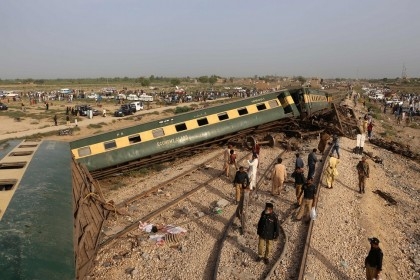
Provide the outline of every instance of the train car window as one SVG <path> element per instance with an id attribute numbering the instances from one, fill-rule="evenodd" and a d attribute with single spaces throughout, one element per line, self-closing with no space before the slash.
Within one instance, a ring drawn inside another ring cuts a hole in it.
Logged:
<path id="1" fill-rule="evenodd" d="M 22 144 L 24 145 L 19 145 L 18 149 L 19 148 L 29 148 L 36 147 L 39 145 L 37 144 Z"/>
<path id="2" fill-rule="evenodd" d="M 130 145 L 131 144 L 137 143 L 141 142 L 141 138 L 140 135 L 133 135 L 128 137 Z"/>
<path id="3" fill-rule="evenodd" d="M 258 104 L 257 106 L 257 110 L 259 111 L 266 110 L 267 109 L 265 104 L 263 102 L 262 104 Z"/>
<path id="4" fill-rule="evenodd" d="M 0 180 L 0 191 L 7 191 L 12 190 L 15 185 L 16 185 L 17 181 L 18 180 L 12 179 L 8 179 L 4 180 Z"/>
<path id="5" fill-rule="evenodd" d="M 187 127 L 185 123 L 180 124 L 176 125 L 175 126 L 177 132 L 183 131 L 188 129 L 187 128 Z"/>
<path id="6" fill-rule="evenodd" d="M 156 138 L 160 137 L 165 136 L 165 134 L 163 128 L 160 128 L 152 130 L 152 134 L 154 138 Z"/>
<path id="7" fill-rule="evenodd" d="M 208 118 L 201 118 L 203 119 L 199 119 L 197 120 L 198 126 L 203 126 L 209 124 L 208 120 L 206 119 Z"/>
<path id="8" fill-rule="evenodd" d="M 245 108 L 240 108 L 239 110 L 238 108 L 238 113 L 240 116 L 248 114 L 248 110 Z"/>
<path id="9" fill-rule="evenodd" d="M 82 147 L 84 148 L 80 148 L 77 150 L 78 152 L 79 157 L 83 157 L 86 156 L 91 155 L 91 151 L 90 147 Z"/>
<path id="10" fill-rule="evenodd" d="M 10 156 L 27 156 L 32 154 L 34 152 L 32 151 L 22 151 L 20 152 L 14 152 L 10 153 L 9 157 Z"/>
<path id="11" fill-rule="evenodd" d="M 104 143 L 104 147 L 106 150 L 116 148 L 116 144 L 115 140 L 107 142 Z"/>
<path id="12" fill-rule="evenodd" d="M 23 168 L 25 167 L 27 163 L 25 162 L 7 162 L 3 163 L 0 163 L 0 169 L 18 169 Z"/>
<path id="13" fill-rule="evenodd" d="M 229 117 L 227 113 L 226 112 L 218 114 L 218 117 L 220 121 L 226 120 L 230 118 Z"/>
<path id="14" fill-rule="evenodd" d="M 278 102 L 276 101 L 278 100 L 270 100 L 268 103 L 270 108 L 275 108 L 279 106 Z"/>

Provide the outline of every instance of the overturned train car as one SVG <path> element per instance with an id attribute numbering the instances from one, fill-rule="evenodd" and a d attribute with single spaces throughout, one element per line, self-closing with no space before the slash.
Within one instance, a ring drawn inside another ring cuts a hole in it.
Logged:
<path id="1" fill-rule="evenodd" d="M 288 89 L 248 98 L 216 106 L 193 111 L 178 115 L 130 127 L 112 131 L 81 139 L 76 140 L 70 143 L 71 150 L 76 160 L 84 165 L 91 171 L 104 169 L 175 149 L 208 141 L 224 135 L 231 134 L 242 130 L 285 118 L 304 118 L 323 111 L 330 110 L 331 106 L 328 94 L 324 92 L 308 88 L 298 88 L 296 89 Z"/>

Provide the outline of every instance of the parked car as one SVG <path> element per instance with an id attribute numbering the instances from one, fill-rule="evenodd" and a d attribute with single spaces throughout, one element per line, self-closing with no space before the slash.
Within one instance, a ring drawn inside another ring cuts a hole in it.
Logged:
<path id="1" fill-rule="evenodd" d="M 376 95 L 369 96 L 369 99 L 378 100 L 383 100 L 385 98 L 383 94 L 374 94 Z"/>
<path id="2" fill-rule="evenodd" d="M 126 95 L 124 94 L 118 94 L 115 99 L 118 100 L 123 100 L 127 99 Z"/>
<path id="3" fill-rule="evenodd" d="M 127 100 L 134 101 L 140 100 L 139 99 L 139 97 L 135 94 L 130 94 L 127 96 Z"/>
<path id="4" fill-rule="evenodd" d="M 75 111 L 76 115 L 78 112 L 79 116 L 88 116 L 88 110 L 92 110 L 92 114 L 93 116 L 97 116 L 101 113 L 96 109 L 93 109 L 91 106 L 87 105 L 79 105 L 75 106 Z"/>
<path id="5" fill-rule="evenodd" d="M 389 100 L 386 100 L 386 104 L 388 105 L 392 104 L 393 105 L 397 104 L 401 106 L 403 105 L 403 101 L 401 101 L 397 99 L 393 99 Z"/>
<path id="6" fill-rule="evenodd" d="M 139 96 L 139 100 L 142 101 L 153 102 L 153 96 L 148 95 L 144 94 L 142 94 Z"/>
<path id="7" fill-rule="evenodd" d="M 9 107 L 5 104 L 0 102 L 0 110 L 7 110 L 8 108 Z"/>
<path id="8" fill-rule="evenodd" d="M 88 99 L 97 99 L 98 97 L 99 96 L 95 93 L 92 93 L 88 95 L 85 97 Z"/>
<path id="9" fill-rule="evenodd" d="M 121 107 L 117 110 L 114 112 L 114 116 L 117 117 L 121 117 L 129 115 L 132 115 L 135 111 L 130 105 L 124 104 L 125 105 L 121 105 Z"/>

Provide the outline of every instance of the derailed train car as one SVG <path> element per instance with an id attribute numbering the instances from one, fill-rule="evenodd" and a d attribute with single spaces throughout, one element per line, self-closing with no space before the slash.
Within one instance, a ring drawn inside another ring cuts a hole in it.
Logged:
<path id="1" fill-rule="evenodd" d="M 288 89 L 248 98 L 216 106 L 193 111 L 171 117 L 97 135 L 77 140 L 70 143 L 71 150 L 76 160 L 86 166 L 90 171 L 103 169 L 143 158 L 149 156 L 166 152 L 178 148 L 204 142 L 225 135 L 234 133 L 242 130 L 285 118 L 303 118 L 331 108 L 327 93 L 308 88 L 298 88 L 296 89 Z"/>
<path id="2" fill-rule="evenodd" d="M 73 236 L 74 221 L 73 217 L 71 161 L 68 144 L 63 142 L 49 141 L 31 141 L 11 140 L 0 145 L 0 261 L 0 279 L 72 279 L 76 278 Z"/>

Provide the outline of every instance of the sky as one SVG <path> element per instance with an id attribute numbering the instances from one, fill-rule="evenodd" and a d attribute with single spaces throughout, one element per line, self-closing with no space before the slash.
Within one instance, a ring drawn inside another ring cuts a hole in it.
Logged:
<path id="1" fill-rule="evenodd" d="M 0 0 L 0 79 L 30 78 L 37 79 L 119 77 L 147 77 L 151 75 L 169 77 L 194 77 L 216 75 L 224 77 L 248 77 L 269 75 L 332 78 L 392 78 L 401 77 L 404 66 L 408 77 L 420 77 L 420 0 L 265 0 L 261 1 L 235 0 L 31 0 Z"/>

